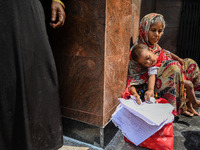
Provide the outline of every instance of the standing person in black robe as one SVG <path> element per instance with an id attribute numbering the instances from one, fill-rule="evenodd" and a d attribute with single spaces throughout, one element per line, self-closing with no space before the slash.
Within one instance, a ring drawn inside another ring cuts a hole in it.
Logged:
<path id="1" fill-rule="evenodd" d="M 0 150 L 56 150 L 63 145 L 61 119 L 59 103 L 58 84 L 56 70 L 54 60 L 46 31 L 44 14 L 42 6 L 39 0 L 0 0 L 0 71 Z M 51 5 L 52 11 L 52 20 L 51 27 L 56 28 L 62 26 L 65 20 L 65 13 L 61 2 L 57 0 L 53 0 Z"/>

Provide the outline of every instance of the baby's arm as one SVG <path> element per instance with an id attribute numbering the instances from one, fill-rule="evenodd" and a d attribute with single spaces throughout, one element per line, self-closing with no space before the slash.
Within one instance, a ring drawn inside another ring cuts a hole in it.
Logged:
<path id="1" fill-rule="evenodd" d="M 150 97 L 154 97 L 154 88 L 155 84 L 156 76 L 155 74 L 151 74 L 149 77 L 148 82 L 148 90 L 145 92 L 146 100 L 150 101 Z"/>
<path id="2" fill-rule="evenodd" d="M 129 91 L 131 94 L 132 95 L 136 98 L 136 100 L 137 104 L 141 104 L 140 97 L 136 90 L 137 89 L 133 86 L 130 86 Z"/>

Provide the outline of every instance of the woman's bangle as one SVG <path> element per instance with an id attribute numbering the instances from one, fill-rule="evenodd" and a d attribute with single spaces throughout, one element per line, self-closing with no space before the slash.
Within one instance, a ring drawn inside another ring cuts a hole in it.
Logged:
<path id="1" fill-rule="evenodd" d="M 52 1 L 60 3 L 63 7 L 64 9 L 65 7 L 64 3 L 60 0 L 52 0 Z"/>

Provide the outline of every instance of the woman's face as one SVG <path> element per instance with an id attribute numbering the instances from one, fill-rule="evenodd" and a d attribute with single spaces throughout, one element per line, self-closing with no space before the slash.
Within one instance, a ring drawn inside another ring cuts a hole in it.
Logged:
<path id="1" fill-rule="evenodd" d="M 148 34 L 148 39 L 151 45 L 157 44 L 159 41 L 163 32 L 163 24 L 161 22 L 157 22 L 153 24 L 150 28 Z"/>

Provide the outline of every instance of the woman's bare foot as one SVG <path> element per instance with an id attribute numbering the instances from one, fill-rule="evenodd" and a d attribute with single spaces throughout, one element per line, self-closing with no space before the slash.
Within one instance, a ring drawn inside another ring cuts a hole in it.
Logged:
<path id="1" fill-rule="evenodd" d="M 197 116 L 200 116 L 200 115 L 194 108 L 193 104 L 190 102 L 188 102 L 186 103 L 187 107 L 187 111 L 188 111 Z"/>
<path id="2" fill-rule="evenodd" d="M 188 111 L 192 113 L 197 116 L 200 116 L 200 114 L 193 108 L 188 108 Z"/>
<path id="3" fill-rule="evenodd" d="M 194 114 L 189 112 L 190 111 L 184 111 L 184 113 L 183 114 L 187 116 L 191 116 L 190 117 L 194 116 Z"/>

